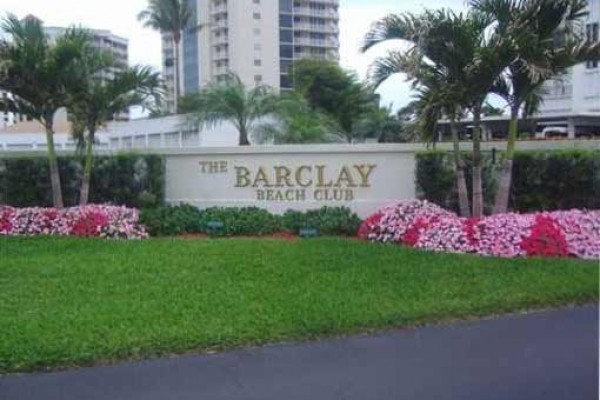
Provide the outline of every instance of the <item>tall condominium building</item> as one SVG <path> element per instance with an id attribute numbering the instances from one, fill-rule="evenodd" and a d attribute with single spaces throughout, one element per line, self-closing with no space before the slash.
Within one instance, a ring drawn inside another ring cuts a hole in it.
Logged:
<path id="1" fill-rule="evenodd" d="M 184 33 L 180 46 L 180 81 L 181 93 L 195 92 L 209 81 L 222 79 L 230 71 L 236 73 L 246 85 L 266 84 L 275 88 L 284 90 L 292 87 L 289 70 L 294 61 L 304 58 L 311 58 L 337 61 L 339 57 L 339 0 L 188 0 L 188 4 L 194 15 L 194 21 Z M 173 40 L 169 35 L 163 35 L 163 73 L 171 100 L 174 92 L 175 69 Z"/>
<path id="2" fill-rule="evenodd" d="M 566 75 L 560 79 L 549 81 L 545 86 L 545 92 L 539 115 L 543 118 L 551 118 L 556 117 L 556 121 L 548 120 L 547 125 L 566 125 L 572 137 L 576 132 L 590 130 L 585 127 L 589 124 L 585 121 L 591 116 L 600 116 L 600 64 L 596 61 L 591 61 L 574 66 Z M 581 32 L 591 43 L 600 41 L 599 33 L 600 21 L 600 0 L 588 0 L 588 15 L 586 20 L 581 23 Z"/>

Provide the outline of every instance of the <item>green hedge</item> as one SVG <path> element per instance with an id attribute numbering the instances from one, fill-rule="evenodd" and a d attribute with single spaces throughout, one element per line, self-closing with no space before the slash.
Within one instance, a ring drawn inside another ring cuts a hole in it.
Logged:
<path id="1" fill-rule="evenodd" d="M 111 156 L 96 156 L 91 181 L 90 203 L 109 203 L 140 208 L 158 206 L 164 202 L 165 190 L 163 157 L 156 155 L 123 154 Z M 52 196 L 47 157 L 8 158 L 0 160 L 0 204 L 7 204 L 17 207 L 52 206 Z M 69 206 L 78 204 L 80 186 L 83 169 L 83 160 L 76 156 L 59 156 L 59 167 L 65 205 Z"/>
<path id="2" fill-rule="evenodd" d="M 511 210 L 524 212 L 542 210 L 553 210 L 577 208 L 600 209 L 600 152 L 591 150 L 570 150 L 566 151 L 516 151 L 513 172 L 513 182 L 509 204 Z M 454 211 L 458 210 L 456 189 L 454 178 L 452 153 L 448 152 L 432 151 L 417 154 L 416 181 L 418 197 L 429 200 Z M 484 195 L 486 207 L 489 211 L 494 200 L 496 184 L 495 179 L 495 169 L 500 167 L 500 154 L 496 155 L 494 164 L 491 153 L 486 153 L 484 159 Z M 467 186 L 471 190 L 471 167 L 469 154 L 465 154 L 467 165 Z"/>
<path id="3" fill-rule="evenodd" d="M 142 210 L 140 218 L 152 236 L 168 236 L 186 234 L 213 234 L 226 236 L 245 235 L 267 235 L 283 231 L 298 234 L 303 228 L 315 228 L 320 235 L 341 235 L 348 236 L 355 235 L 361 222 L 360 218 L 349 209 L 344 207 L 324 207 L 319 209 L 302 212 L 289 210 L 283 215 L 274 215 L 263 209 L 255 207 L 237 208 L 220 208 L 216 207 L 200 210 L 193 206 L 185 204 L 174 206 L 166 206 Z M 223 224 L 222 228 L 215 230 L 209 224 L 217 221 Z"/>
<path id="4" fill-rule="evenodd" d="M 454 170 L 453 165 L 454 161 L 451 153 L 439 151 L 431 151 L 417 154 L 416 176 L 417 196 L 421 199 L 426 199 L 435 203 L 447 209 L 458 212 L 458 197 L 455 184 Z M 496 187 L 493 177 L 493 166 L 491 157 L 484 157 L 483 162 L 483 187 L 485 203 L 485 211 L 489 212 L 493 206 L 493 196 L 495 195 Z M 471 155 L 464 152 L 463 157 L 466 167 L 465 173 L 467 187 L 470 200 L 472 193 L 472 177 L 471 173 L 472 164 Z"/>
<path id="5" fill-rule="evenodd" d="M 321 235 L 335 235 L 352 236 L 356 234 L 361 222 L 360 218 L 348 208 L 344 207 L 321 207 L 323 208 L 313 210 L 303 211 L 288 210 L 282 217 L 282 225 L 286 231 L 297 234 L 303 229 L 316 229 Z"/>

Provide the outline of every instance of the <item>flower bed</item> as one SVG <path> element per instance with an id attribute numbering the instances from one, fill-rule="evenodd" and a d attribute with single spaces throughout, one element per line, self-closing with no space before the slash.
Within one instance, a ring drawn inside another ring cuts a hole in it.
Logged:
<path id="1" fill-rule="evenodd" d="M 95 237 L 125 239 L 145 239 L 148 235 L 144 227 L 139 222 L 139 215 L 137 209 L 104 205 L 88 205 L 90 206 L 68 208 L 60 210 L 52 208 L 22 208 L 0 207 L 0 235 L 9 236 L 32 236 L 43 235 L 66 236 Z"/>
<path id="2" fill-rule="evenodd" d="M 600 211 L 588 211 L 576 210 L 519 214 L 511 213 L 495 215 L 479 219 L 471 218 L 460 218 L 455 214 L 427 201 L 409 200 L 382 209 L 365 220 L 359 231 L 359 236 L 364 239 L 375 241 L 397 243 L 412 247 L 435 251 L 462 253 L 474 253 L 487 256 L 508 257 L 540 256 L 545 257 L 577 257 L 587 259 L 594 259 L 600 257 Z"/>

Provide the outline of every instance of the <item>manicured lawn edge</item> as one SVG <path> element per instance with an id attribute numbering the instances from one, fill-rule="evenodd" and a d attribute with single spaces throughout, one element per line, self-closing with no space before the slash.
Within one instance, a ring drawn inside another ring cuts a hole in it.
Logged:
<path id="1" fill-rule="evenodd" d="M 202 353 L 281 342 L 295 342 L 378 331 L 383 329 L 443 323 L 515 312 L 589 303 L 598 299 L 598 269 L 596 263 L 573 260 L 503 260 L 427 253 L 391 246 L 340 239 L 325 238 L 291 243 L 274 240 L 244 239 L 185 240 L 165 239 L 131 243 L 70 239 L 0 239 L 0 303 L 8 305 L 0 314 L 0 337 L 8 338 L 0 347 L 0 372 L 5 373 L 38 371 L 96 365 L 189 353 Z M 143 328 L 146 321 L 158 321 L 158 328 L 150 333 Z M 96 294 L 101 304 L 87 303 L 82 295 Z M 212 286 L 221 288 L 211 296 L 202 293 Z M 165 260 L 177 260 L 172 266 L 160 265 Z M 155 286 L 162 297 L 160 301 L 153 296 Z M 150 263 L 144 267 L 138 263 L 140 257 Z M 482 290 L 474 290 L 470 283 L 478 283 Z M 67 288 L 57 289 L 55 283 L 60 283 Z M 180 297 L 187 295 L 194 297 L 189 301 Z M 192 290 L 199 283 L 203 290 Z M 176 286 L 190 284 L 192 289 Z M 429 267 L 422 264 L 433 259 Z"/>

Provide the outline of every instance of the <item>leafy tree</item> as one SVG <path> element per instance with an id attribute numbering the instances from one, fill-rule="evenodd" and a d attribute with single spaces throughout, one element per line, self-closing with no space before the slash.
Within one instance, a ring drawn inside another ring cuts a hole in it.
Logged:
<path id="1" fill-rule="evenodd" d="M 269 87 L 261 85 L 248 89 L 237 75 L 230 73 L 224 80 L 211 82 L 203 89 L 197 93 L 186 95 L 181 102 L 181 110 L 189 114 L 189 121 L 200 128 L 217 126 L 225 121 L 231 122 L 237 129 L 239 133 L 239 145 L 250 145 L 249 137 L 261 119 L 274 112 L 278 101 L 278 96 L 274 94 Z"/>
<path id="2" fill-rule="evenodd" d="M 260 143 L 289 144 L 323 143 L 334 142 L 341 142 L 345 140 L 343 135 L 335 133 L 340 131 L 337 125 L 330 117 L 319 111 L 312 109 L 306 100 L 302 97 L 292 92 L 291 94 L 284 96 L 278 101 L 271 116 L 272 121 L 261 124 L 256 127 L 253 137 Z"/>
<path id="3" fill-rule="evenodd" d="M 586 14 L 587 0 L 558 0 L 554 1 L 540 0 L 517 1 L 513 0 L 471 0 L 471 6 L 479 12 L 488 16 L 497 35 L 510 38 L 510 50 L 513 54 L 512 61 L 498 78 L 492 90 L 504 98 L 510 107 L 510 118 L 507 150 L 498 176 L 499 186 L 495 200 L 494 213 L 501 213 L 507 210 L 512 177 L 512 169 L 518 131 L 519 112 L 522 110 L 524 116 L 529 115 L 539 106 L 544 83 L 564 73 L 566 69 L 586 60 L 598 57 L 600 44 L 586 42 L 584 38 L 578 35 L 578 23 Z"/>
<path id="4" fill-rule="evenodd" d="M 183 31 L 189 28 L 193 21 L 194 16 L 188 5 L 187 0 L 148 0 L 148 8 L 138 14 L 138 20 L 143 22 L 144 26 L 158 31 L 163 34 L 167 34 L 171 36 L 174 48 L 174 75 L 175 79 L 174 98 L 174 111 L 179 112 L 180 84 L 180 77 L 179 73 L 180 65 L 180 51 L 179 47 L 181 40 Z M 192 27 L 197 29 L 200 27 Z"/>
<path id="5" fill-rule="evenodd" d="M 356 125 L 355 129 L 357 137 L 362 138 L 376 139 L 380 143 L 406 142 L 404 135 L 404 125 L 397 117 L 392 114 L 391 107 L 374 108 L 363 116 Z"/>
<path id="6" fill-rule="evenodd" d="M 66 84 L 73 66 L 91 44 L 87 32 L 77 29 L 71 29 L 51 43 L 45 34 L 41 21 L 34 18 L 27 18 L 22 21 L 10 13 L 0 24 L 7 38 L 0 40 L 0 58 L 2 66 L 0 70 L 0 88 L 11 95 L 0 101 L 0 109 L 29 116 L 43 125 L 46 133 L 49 167 L 54 207 L 63 208 L 63 202 L 59 172 L 54 143 L 54 133 L 53 122 L 56 111 L 67 104 Z"/>
<path id="7" fill-rule="evenodd" d="M 295 90 L 305 98 L 313 108 L 324 112 L 334 119 L 348 142 L 352 142 L 360 139 L 359 133 L 356 129 L 358 123 L 367 114 L 378 108 L 378 97 L 374 92 L 373 88 L 360 82 L 355 75 L 344 70 L 336 63 L 325 61 L 305 59 L 295 63 L 293 67 L 292 72 Z"/>
<path id="8" fill-rule="evenodd" d="M 88 201 L 93 162 L 93 147 L 95 143 L 95 134 L 104 124 L 135 105 L 144 105 L 149 98 L 156 98 L 160 96 L 160 81 L 159 74 L 152 71 L 149 67 L 135 66 L 116 73 L 111 80 L 97 75 L 112 64 L 98 54 L 91 53 L 74 68 L 69 93 L 69 100 L 67 106 L 71 114 L 74 133 L 80 143 L 85 143 L 85 157 L 84 170 L 80 194 L 80 205 L 86 205 Z"/>

